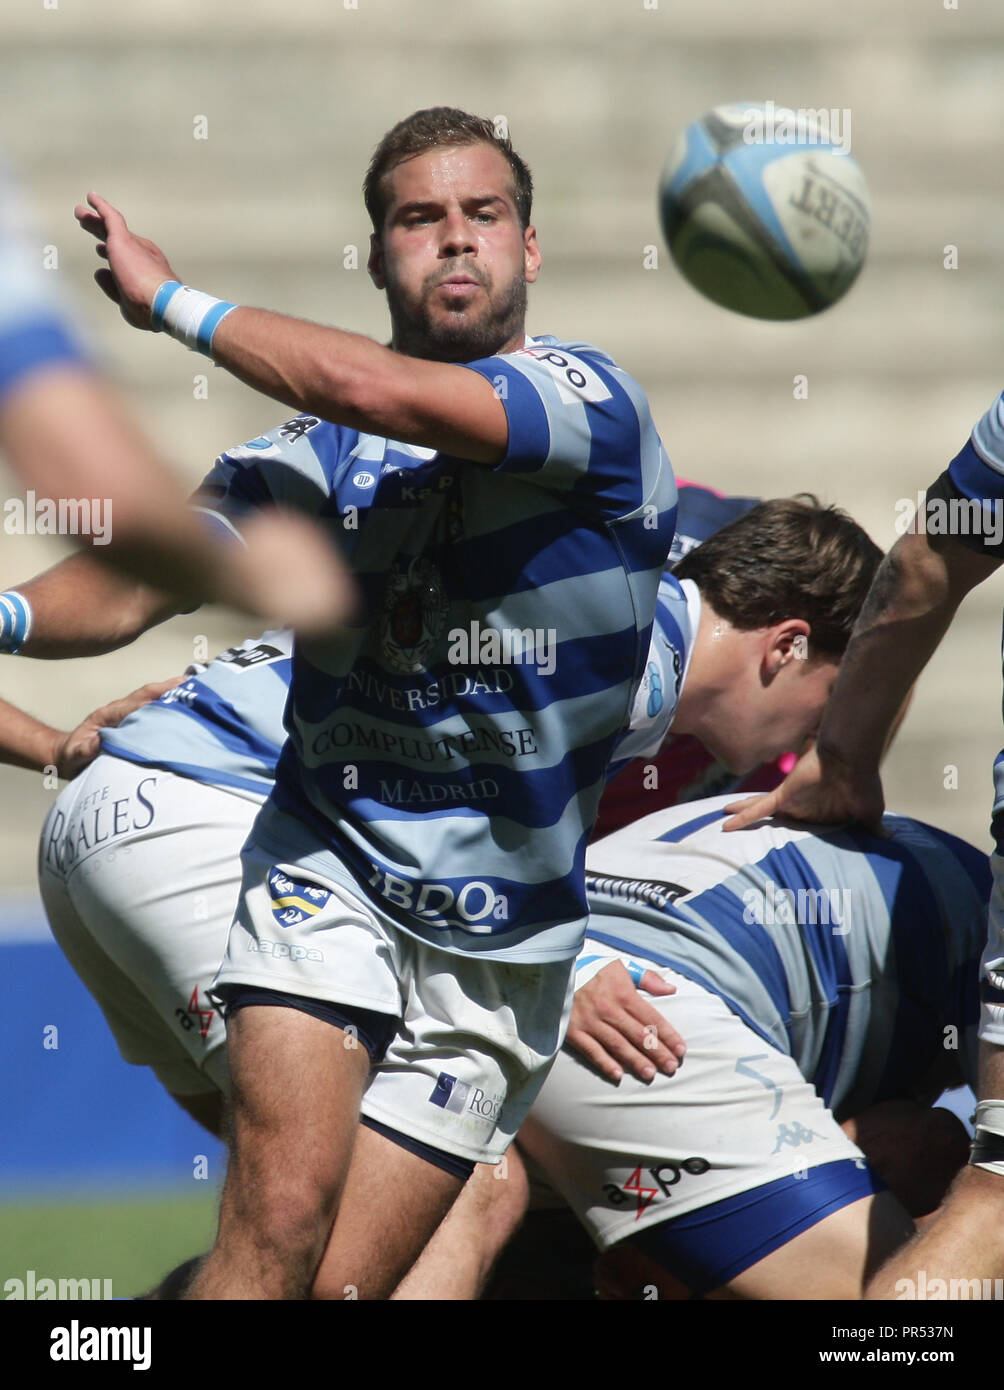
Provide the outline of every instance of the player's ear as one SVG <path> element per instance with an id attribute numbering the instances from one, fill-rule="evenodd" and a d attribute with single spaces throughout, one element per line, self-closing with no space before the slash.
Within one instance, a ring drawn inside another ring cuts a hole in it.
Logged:
<path id="1" fill-rule="evenodd" d="M 808 659 L 808 646 L 811 629 L 809 623 L 802 619 L 788 619 L 774 626 L 768 633 L 767 649 L 765 658 L 768 674 L 773 676 L 790 663 L 797 660 L 804 661 Z"/>
<path id="2" fill-rule="evenodd" d="M 525 278 L 528 283 L 534 283 L 538 277 L 542 261 L 541 253 L 537 244 L 537 235 L 535 227 L 531 225 L 524 230 L 524 248 Z"/>
<path id="3" fill-rule="evenodd" d="M 370 252 L 368 260 L 367 269 L 371 279 L 378 290 L 384 290 L 386 283 L 384 273 L 384 269 L 382 245 L 380 240 L 376 233 L 370 233 Z"/>

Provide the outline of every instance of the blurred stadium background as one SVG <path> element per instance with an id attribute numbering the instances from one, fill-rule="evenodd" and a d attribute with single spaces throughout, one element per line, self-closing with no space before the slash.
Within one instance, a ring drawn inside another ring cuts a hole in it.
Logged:
<path id="1" fill-rule="evenodd" d="M 35 0 L 4 9 L 0 139 L 39 205 L 42 233 L 107 365 L 166 458 L 194 485 L 218 451 L 275 424 L 283 412 L 193 356 L 127 330 L 90 282 L 94 252 L 72 221 L 72 206 L 93 186 L 124 208 L 132 226 L 161 242 L 181 276 L 209 292 L 385 337 L 386 314 L 364 271 L 368 230 L 358 186 L 372 147 L 387 127 L 420 106 L 450 104 L 508 119 L 514 142 L 533 167 L 544 273 L 531 298 L 530 329 L 600 343 L 645 385 L 677 474 L 738 494 L 777 495 L 808 489 L 851 510 L 884 549 L 895 539 L 896 504 L 933 481 L 1003 383 L 1004 233 L 1000 143 L 1004 122 L 1004 9 L 993 1 L 846 0 L 837 8 L 780 0 L 505 0 L 214 0 Z M 54 794 L 32 773 L 0 768 L 0 976 L 6 1060 L 0 1080 L 0 1277 L 109 1277 L 126 1296 L 208 1238 L 222 1157 L 142 1073 L 121 1063 L 99 1016 L 46 936 L 33 883 L 37 831 Z M 868 177 L 874 201 L 871 256 L 857 285 L 838 308 L 802 325 L 758 325 L 706 304 L 682 282 L 660 242 L 655 205 L 656 178 L 677 131 L 716 102 L 768 98 L 795 107 L 850 109 L 853 151 Z M 888 803 L 989 847 L 990 767 L 1000 744 L 999 584 L 973 594 L 922 683 L 886 769 Z M 93 707 L 151 678 L 182 671 L 202 635 L 213 652 L 248 634 L 231 614 L 209 609 L 159 628 L 126 652 L 68 664 L 4 661 L 0 695 L 67 729 Z M 0 588 L 23 580 L 60 557 L 61 541 L 2 534 Z M 42 1047 L 46 1026 L 59 1027 L 58 1049 Z M 808 400 L 792 395 L 797 374 L 808 377 Z M 958 269 L 943 268 L 947 246 L 958 247 Z M 23 494 L 1 473 L 3 498 Z"/>

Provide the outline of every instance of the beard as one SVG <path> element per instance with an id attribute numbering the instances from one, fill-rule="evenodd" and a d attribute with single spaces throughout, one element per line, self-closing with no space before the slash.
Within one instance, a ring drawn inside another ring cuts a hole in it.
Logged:
<path id="1" fill-rule="evenodd" d="M 527 286 L 524 274 L 520 273 L 501 291 L 496 291 L 491 281 L 480 268 L 459 265 L 450 268 L 446 277 L 440 272 L 427 278 L 419 302 L 410 302 L 388 276 L 386 294 L 394 330 L 393 347 L 403 354 L 440 362 L 467 362 L 493 356 L 514 337 L 522 335 L 527 303 Z M 470 305 L 456 308 L 446 305 L 433 312 L 431 301 L 436 285 L 452 274 L 470 275 L 486 293 L 480 309 Z"/>

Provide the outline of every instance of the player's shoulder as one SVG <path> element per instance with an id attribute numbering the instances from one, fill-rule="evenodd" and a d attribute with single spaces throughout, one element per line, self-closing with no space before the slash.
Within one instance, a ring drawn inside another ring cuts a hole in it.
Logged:
<path id="1" fill-rule="evenodd" d="M 582 403 L 598 406 L 617 414 L 626 412 L 633 420 L 646 422 L 651 429 L 651 412 L 645 392 L 639 382 L 616 362 L 611 354 L 594 344 L 578 340 L 566 340 L 553 335 L 543 334 L 527 338 L 523 346 L 498 357 L 497 361 L 517 370 L 541 387 L 546 383 L 545 395 L 565 404 Z"/>
<path id="2" fill-rule="evenodd" d="M 336 441 L 341 431 L 339 427 L 311 414 L 302 414 L 286 420 L 272 429 L 250 440 L 227 449 L 222 456 L 236 460 L 249 461 L 280 458 L 294 461 L 307 452 L 316 453 L 318 444 Z"/>

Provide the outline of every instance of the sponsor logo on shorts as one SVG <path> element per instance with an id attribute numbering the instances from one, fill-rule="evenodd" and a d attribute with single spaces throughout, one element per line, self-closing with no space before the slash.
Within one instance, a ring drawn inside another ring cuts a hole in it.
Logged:
<path id="1" fill-rule="evenodd" d="M 785 1147 L 799 1148 L 802 1144 L 808 1144 L 822 1137 L 814 1131 L 803 1125 L 799 1120 L 792 1124 L 780 1123 L 778 1127 L 775 1147 L 772 1152 L 772 1156 L 777 1154 Z"/>
<path id="2" fill-rule="evenodd" d="M 671 1161 L 644 1169 L 639 1164 L 623 1184 L 608 1183 L 603 1185 L 603 1190 L 610 1205 L 618 1208 L 628 1206 L 634 1200 L 636 1221 L 655 1200 L 671 1197 L 671 1188 L 680 1182 L 683 1175 L 699 1176 L 709 1171 L 712 1165 L 702 1157 L 691 1157 L 679 1162 Z"/>
<path id="3" fill-rule="evenodd" d="M 215 1011 L 211 1004 L 204 1008 L 200 1008 L 198 985 L 193 990 L 188 1003 L 187 1008 L 179 1007 L 175 1009 L 175 1014 L 179 1021 L 180 1026 L 186 1031 L 190 1031 L 194 1028 L 198 1028 L 203 1039 L 206 1038 L 215 1015 Z"/>
<path id="4" fill-rule="evenodd" d="M 268 875 L 268 887 L 272 902 L 272 914 L 276 922 L 284 928 L 295 926 L 320 912 L 327 903 L 331 895 L 330 891 L 309 883 L 294 881 L 277 868 L 273 868 Z"/>
<path id="5" fill-rule="evenodd" d="M 429 1098 L 429 1102 L 455 1114 L 467 1113 L 492 1124 L 497 1123 L 505 1098 L 497 1094 L 489 1095 L 483 1089 L 461 1081 L 449 1074 L 440 1073 L 432 1093 Z"/>
<path id="6" fill-rule="evenodd" d="M 266 939 L 259 939 L 256 943 L 253 939 L 248 946 L 249 952 L 257 952 L 270 955 L 275 959 L 288 959 L 295 962 L 323 962 L 325 957 L 322 951 L 314 947 L 306 947 L 295 944 L 273 942 Z"/>

